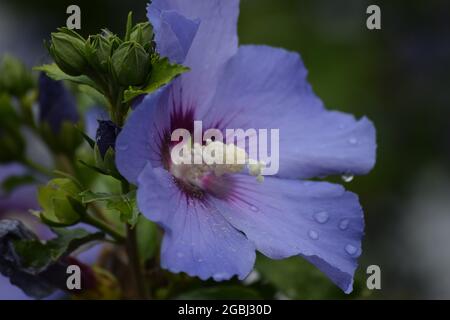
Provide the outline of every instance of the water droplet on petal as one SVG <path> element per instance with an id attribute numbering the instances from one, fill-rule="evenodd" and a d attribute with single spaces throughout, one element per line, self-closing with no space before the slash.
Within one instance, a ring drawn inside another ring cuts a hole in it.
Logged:
<path id="1" fill-rule="evenodd" d="M 350 174 L 345 174 L 341 176 L 342 180 L 347 183 L 351 182 L 354 178 L 354 175 Z"/>
<path id="2" fill-rule="evenodd" d="M 339 229 L 343 231 L 347 230 L 347 229 L 349 225 L 349 220 L 347 219 L 342 219 L 339 224 Z"/>
<path id="3" fill-rule="evenodd" d="M 309 238 L 311 238 L 313 240 L 317 240 L 319 239 L 319 235 L 316 231 L 312 230 L 311 229 L 308 233 Z"/>
<path id="4" fill-rule="evenodd" d="M 351 138 L 348 140 L 351 145 L 356 145 L 358 142 L 359 141 L 355 138 Z"/>
<path id="5" fill-rule="evenodd" d="M 357 247 L 354 246 L 350 244 L 347 244 L 345 247 L 345 251 L 350 255 L 352 256 L 356 254 L 358 250 Z"/>
<path id="6" fill-rule="evenodd" d="M 200 258 L 198 259 L 197 260 L 198 263 L 202 263 L 203 261 L 204 260 Z"/>
<path id="7" fill-rule="evenodd" d="M 252 205 L 253 206 L 250 206 L 251 211 L 256 212 L 260 211 L 259 210 L 257 207 Z"/>
<path id="8" fill-rule="evenodd" d="M 129 145 L 127 144 L 120 144 L 122 145 L 118 145 L 117 148 L 117 149 L 121 151 L 125 151 L 129 149 Z"/>
<path id="9" fill-rule="evenodd" d="M 322 224 L 326 223 L 329 219 L 329 214 L 327 212 L 323 211 L 322 211 L 320 212 L 319 212 L 314 215 L 314 219 L 319 223 Z"/>
<path id="10" fill-rule="evenodd" d="M 181 252 L 178 252 L 177 255 L 178 258 L 183 258 L 184 256 L 185 255 Z"/>

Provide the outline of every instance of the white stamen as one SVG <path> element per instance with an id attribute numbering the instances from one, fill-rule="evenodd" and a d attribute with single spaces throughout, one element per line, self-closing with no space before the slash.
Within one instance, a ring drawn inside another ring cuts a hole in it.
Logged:
<path id="1" fill-rule="evenodd" d="M 219 177 L 225 174 L 230 174 L 242 172 L 246 167 L 250 175 L 256 177 L 257 182 L 263 182 L 262 170 L 267 166 L 263 161 L 258 161 L 250 158 L 244 149 L 240 148 L 233 144 L 226 145 L 221 142 L 215 141 L 208 139 L 205 146 L 195 143 L 192 145 L 191 141 L 187 141 L 188 145 L 186 149 L 188 154 L 182 154 L 182 161 L 178 161 L 179 164 L 172 163 L 171 170 L 172 174 L 176 177 L 197 186 L 202 187 L 202 178 L 209 174 L 213 174 Z M 192 160 L 195 156 L 199 157 L 203 160 L 203 164 L 193 164 Z"/>

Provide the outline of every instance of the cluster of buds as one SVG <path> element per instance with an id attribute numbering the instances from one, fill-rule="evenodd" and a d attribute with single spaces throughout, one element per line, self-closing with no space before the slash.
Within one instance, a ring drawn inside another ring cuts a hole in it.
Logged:
<path id="1" fill-rule="evenodd" d="M 61 28 L 51 35 L 51 42 L 48 48 L 50 53 L 58 67 L 69 76 L 87 76 L 95 82 L 102 84 L 103 94 L 108 94 L 108 90 L 111 86 L 110 79 L 114 79 L 116 87 L 127 88 L 131 86 L 136 87 L 144 86 L 150 77 L 152 64 L 151 59 L 154 53 L 153 34 L 152 26 L 148 22 L 131 25 L 131 13 L 128 20 L 126 36 L 122 39 L 108 30 L 103 30 L 102 34 L 92 35 L 86 39 L 73 30 Z"/>
<path id="2" fill-rule="evenodd" d="M 0 164 L 8 163 L 23 159 L 25 152 L 25 142 L 21 130 L 22 119 L 18 112 L 19 106 L 19 101 L 24 101 L 26 97 L 34 87 L 34 80 L 31 74 L 23 63 L 17 59 L 8 55 L 4 55 L 0 62 Z"/>

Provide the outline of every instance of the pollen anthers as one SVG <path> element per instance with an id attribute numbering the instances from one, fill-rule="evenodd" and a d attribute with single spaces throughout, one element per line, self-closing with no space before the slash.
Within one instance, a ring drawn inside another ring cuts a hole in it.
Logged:
<path id="1" fill-rule="evenodd" d="M 267 165 L 262 161 L 258 161 L 250 158 L 245 150 L 233 144 L 227 144 L 217 141 L 207 140 L 206 145 L 194 143 L 190 140 L 185 142 L 181 154 L 175 155 L 176 159 L 172 153 L 172 164 L 170 168 L 171 173 L 177 178 L 198 187 L 203 188 L 211 175 L 218 177 L 228 174 L 240 173 L 247 168 L 249 175 L 255 176 L 258 182 L 263 182 L 262 169 Z"/>

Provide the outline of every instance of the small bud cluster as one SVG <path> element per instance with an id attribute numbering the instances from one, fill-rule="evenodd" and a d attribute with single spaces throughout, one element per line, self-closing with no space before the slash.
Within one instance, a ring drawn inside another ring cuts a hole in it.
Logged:
<path id="1" fill-rule="evenodd" d="M 151 57 L 154 51 L 154 47 L 152 43 L 153 37 L 153 33 L 151 25 L 147 22 L 137 24 L 128 31 L 124 40 L 106 29 L 100 34 L 88 36 L 87 40 L 75 31 L 65 28 L 58 29 L 58 32 L 52 33 L 49 51 L 55 62 L 62 71 L 71 76 L 78 76 L 85 75 L 95 80 L 104 77 L 113 76 L 116 80 L 118 85 L 125 87 L 144 85 L 151 72 Z"/>
<path id="2" fill-rule="evenodd" d="M 79 82 L 93 86 L 109 100 L 112 109 L 121 109 L 113 111 L 118 113 L 120 118 L 128 109 L 122 105 L 124 91 L 130 88 L 142 88 L 146 87 L 151 78 L 152 70 L 152 60 L 157 56 L 155 50 L 153 28 L 149 22 L 139 23 L 133 26 L 131 12 L 128 19 L 125 38 L 121 38 L 105 28 L 100 34 L 91 35 L 86 39 L 75 31 L 67 28 L 59 28 L 57 32 L 52 33 L 48 49 L 58 68 L 69 77 L 77 77 Z"/>

